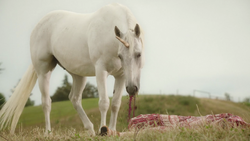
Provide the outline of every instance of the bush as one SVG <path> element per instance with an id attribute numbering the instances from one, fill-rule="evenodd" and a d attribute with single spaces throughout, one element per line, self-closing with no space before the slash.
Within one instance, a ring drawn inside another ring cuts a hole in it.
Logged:
<path id="1" fill-rule="evenodd" d="M 25 107 L 32 106 L 34 106 L 35 102 L 29 98 L 28 97 L 27 103 L 26 101 Z"/>
<path id="2" fill-rule="evenodd" d="M 1 92 L 0 95 L 0 109 L 1 109 L 3 105 L 6 101 L 4 96 Z"/>
<path id="3" fill-rule="evenodd" d="M 68 99 L 72 86 L 72 84 L 68 82 L 68 77 L 69 76 L 65 75 L 62 86 L 57 88 L 57 89 L 53 96 L 51 97 L 52 101 L 52 102 L 63 101 L 69 100 L 69 97 Z M 97 88 L 93 85 L 89 83 L 87 83 L 84 90 L 82 94 L 82 98 L 91 98 L 98 97 L 98 92 Z"/>

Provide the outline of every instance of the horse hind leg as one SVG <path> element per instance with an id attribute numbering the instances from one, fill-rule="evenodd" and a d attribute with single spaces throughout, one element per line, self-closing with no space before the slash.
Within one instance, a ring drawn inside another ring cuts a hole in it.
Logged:
<path id="1" fill-rule="evenodd" d="M 74 107 L 78 113 L 81 120 L 84 125 L 84 127 L 88 132 L 91 135 L 95 135 L 95 134 L 92 122 L 89 119 L 87 115 L 83 109 L 82 106 L 82 93 L 85 87 L 86 83 L 86 77 L 79 76 L 77 75 L 71 74 L 71 75 L 73 79 L 73 83 L 71 91 L 69 95 L 69 98 L 72 103 Z"/>
<path id="2" fill-rule="evenodd" d="M 51 130 L 50 118 L 51 106 L 51 99 L 49 93 L 49 87 L 50 77 L 52 72 L 56 65 L 56 61 L 55 59 L 51 59 L 52 57 L 51 58 L 45 61 L 34 61 L 33 63 L 38 76 L 38 82 L 41 94 L 42 94 L 41 101 L 42 99 L 42 106 L 45 117 L 45 124 L 46 134 L 50 132 Z"/>
<path id="3" fill-rule="evenodd" d="M 45 125 L 46 133 L 51 131 L 50 119 L 51 103 L 51 99 L 49 93 L 49 81 L 51 73 L 51 72 L 46 73 L 48 74 L 42 74 L 38 76 L 39 87 L 42 95 L 42 106 L 45 117 Z"/>

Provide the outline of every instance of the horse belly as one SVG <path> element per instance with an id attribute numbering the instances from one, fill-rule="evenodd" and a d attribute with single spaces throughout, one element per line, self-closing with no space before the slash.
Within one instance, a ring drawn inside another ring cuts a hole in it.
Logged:
<path id="1" fill-rule="evenodd" d="M 88 55 L 80 54 L 71 52 L 65 53 L 67 52 L 61 52 L 59 53 L 55 53 L 55 57 L 63 68 L 67 70 L 69 72 L 77 75 L 84 76 L 95 76 L 95 68 L 91 61 L 88 57 Z"/>
<path id="2" fill-rule="evenodd" d="M 82 76 L 94 76 L 95 74 L 95 68 L 90 58 L 88 49 L 87 44 L 83 41 L 85 40 L 74 41 L 74 43 L 70 44 L 67 43 L 73 41 L 67 40 L 65 39 L 56 46 L 54 46 L 53 51 L 53 53 L 55 57 L 61 65 L 63 67 L 68 71 L 71 73 L 73 73 Z"/>
<path id="3" fill-rule="evenodd" d="M 68 71 L 74 74 L 76 74 L 80 76 L 95 76 L 95 67 L 92 65 L 84 65 L 83 63 L 83 65 L 73 68 L 75 69 L 71 69 Z"/>

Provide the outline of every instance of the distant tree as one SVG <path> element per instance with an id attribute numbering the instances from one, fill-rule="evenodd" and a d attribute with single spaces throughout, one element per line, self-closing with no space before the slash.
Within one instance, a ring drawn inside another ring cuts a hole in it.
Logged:
<path id="1" fill-rule="evenodd" d="M 35 102 L 34 101 L 29 98 L 31 97 L 29 97 L 25 105 L 25 107 L 32 106 L 34 106 Z M 31 95 L 32 95 L 32 94 L 31 93 Z"/>
<path id="2" fill-rule="evenodd" d="M 244 99 L 245 104 L 246 103 L 250 103 L 250 97 L 248 97 Z"/>
<path id="3" fill-rule="evenodd" d="M 68 80 L 68 76 L 66 75 L 65 74 L 62 86 L 57 88 L 57 89 L 53 96 L 51 96 L 52 102 L 63 101 L 69 100 L 69 96 L 72 85 Z M 98 92 L 97 88 L 93 85 L 89 83 L 87 83 L 84 90 L 82 94 L 82 98 L 89 98 L 98 97 Z"/>
<path id="4" fill-rule="evenodd" d="M 231 101 L 230 96 L 230 94 L 228 93 L 223 94 L 225 95 L 225 99 L 228 101 Z"/>
<path id="5" fill-rule="evenodd" d="M 83 98 L 91 98 L 98 97 L 98 89 L 93 85 L 89 83 L 87 83 L 83 92 L 82 97 Z"/>
<path id="6" fill-rule="evenodd" d="M 66 75 L 65 74 L 62 86 L 57 88 L 57 89 L 53 96 L 52 97 L 51 96 L 52 102 L 62 101 L 69 100 L 69 99 L 68 97 L 72 86 L 69 82 L 68 80 L 68 76 Z"/>
<path id="7" fill-rule="evenodd" d="M 34 101 L 30 99 L 30 97 L 29 97 L 25 105 L 25 107 L 32 106 L 34 106 L 35 102 Z M 20 81 L 20 78 L 16 86 L 15 85 L 13 89 L 11 89 L 11 91 L 13 94 L 16 87 Z M 31 92 L 30 96 L 33 94 Z"/>
<path id="8" fill-rule="evenodd" d="M 1 74 L 1 71 L 4 69 L 0 67 L 0 72 Z M 0 61 L 0 66 L 1 66 L 2 63 Z"/>
<path id="9" fill-rule="evenodd" d="M 6 100 L 5 99 L 4 95 L 1 93 L 0 94 L 0 109 L 1 109 Z"/>

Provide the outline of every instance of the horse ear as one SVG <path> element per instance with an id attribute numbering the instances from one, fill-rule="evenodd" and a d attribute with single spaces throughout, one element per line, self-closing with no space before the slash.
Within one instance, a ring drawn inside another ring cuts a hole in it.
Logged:
<path id="1" fill-rule="evenodd" d="M 140 35 L 140 28 L 138 24 L 137 23 L 134 30 L 137 37 L 141 36 Z"/>
<path id="2" fill-rule="evenodd" d="M 121 37 L 121 33 L 117 26 L 116 25 L 114 30 L 116 35 L 116 36 Z"/>

